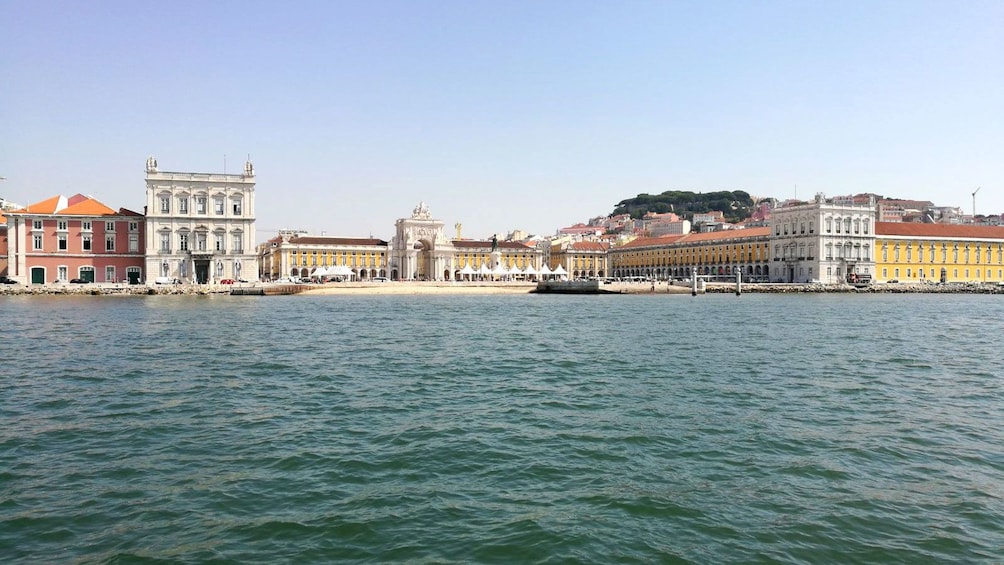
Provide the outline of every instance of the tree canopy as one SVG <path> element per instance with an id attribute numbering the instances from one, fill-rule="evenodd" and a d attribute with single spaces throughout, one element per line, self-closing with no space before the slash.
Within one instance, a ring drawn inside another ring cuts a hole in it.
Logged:
<path id="1" fill-rule="evenodd" d="M 673 212 L 686 219 L 692 219 L 694 213 L 705 213 L 717 210 L 722 212 L 726 220 L 732 222 L 740 221 L 749 217 L 752 211 L 753 201 L 749 194 L 744 191 L 722 191 L 703 193 L 697 193 L 689 191 L 676 191 L 670 190 L 657 195 L 642 193 L 633 198 L 625 199 L 618 203 L 611 215 L 627 214 L 636 219 L 643 217 L 647 212 L 660 213 Z"/>

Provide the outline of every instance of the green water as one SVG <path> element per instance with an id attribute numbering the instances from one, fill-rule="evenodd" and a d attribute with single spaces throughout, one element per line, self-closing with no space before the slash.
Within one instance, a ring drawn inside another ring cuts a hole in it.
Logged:
<path id="1" fill-rule="evenodd" d="M 1004 303 L 999 296 L 915 295 L 521 296 L 243 297 L 11 297 L 2 299 L 4 368 L 0 388 L 0 560 L 6 563 L 149 562 L 317 563 L 370 562 L 622 563 L 626 562 L 851 563 L 999 562 L 1004 554 L 1004 402 L 1000 358 Z"/>

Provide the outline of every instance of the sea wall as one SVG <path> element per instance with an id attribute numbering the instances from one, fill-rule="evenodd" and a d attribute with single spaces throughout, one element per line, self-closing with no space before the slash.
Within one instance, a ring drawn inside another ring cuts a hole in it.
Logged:
<path id="1" fill-rule="evenodd" d="M 231 289 L 230 285 L 193 285 L 185 284 L 148 286 L 144 285 L 102 284 L 55 284 L 33 285 L 6 285 L 0 285 L 0 295 L 152 295 L 196 295 L 229 294 Z"/>
<path id="2" fill-rule="evenodd" d="M 983 284 L 969 283 L 892 283 L 874 284 L 860 288 L 844 284 L 834 284 L 830 285 L 814 283 L 803 284 L 765 283 L 743 283 L 740 290 L 745 293 L 927 293 L 972 294 L 1004 294 L 1004 286 L 988 283 Z M 705 293 L 735 293 L 735 284 L 707 283 Z"/>

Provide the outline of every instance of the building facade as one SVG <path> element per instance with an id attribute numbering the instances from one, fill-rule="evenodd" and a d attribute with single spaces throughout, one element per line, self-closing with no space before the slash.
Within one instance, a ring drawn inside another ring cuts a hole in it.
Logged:
<path id="1" fill-rule="evenodd" d="M 1004 227 L 949 224 L 907 223 L 877 223 L 876 228 L 876 280 L 881 282 L 896 281 L 906 283 L 1004 283 Z"/>
<path id="2" fill-rule="evenodd" d="M 142 214 L 122 208 L 117 211 L 92 198 L 79 194 L 70 197 L 58 196 L 7 213 L 7 276 L 24 284 L 40 284 L 78 280 L 89 282 L 142 282 L 146 275 L 144 268 L 145 225 Z"/>
<path id="3" fill-rule="evenodd" d="M 549 254 L 548 263 L 549 269 L 553 272 L 560 266 L 572 279 L 601 277 L 607 277 L 609 272 L 607 252 L 610 246 L 604 242 L 574 241 L 552 246 Z"/>
<path id="4" fill-rule="evenodd" d="M 389 243 L 383 240 L 371 238 L 349 238 L 322 236 L 313 236 L 292 232 L 280 232 L 280 234 L 259 246 L 260 280 L 270 281 L 291 277 L 309 278 L 320 270 L 327 271 L 335 267 L 345 267 L 353 279 L 364 280 L 380 277 L 388 277 Z"/>
<path id="5" fill-rule="evenodd" d="M 740 271 L 746 281 L 764 281 L 768 278 L 770 228 L 748 228 L 653 238 L 639 238 L 617 247 L 611 248 L 608 254 L 612 277 L 641 277 L 662 279 L 679 278 L 689 278 L 695 274 L 705 277 L 726 277 L 731 279 Z"/>
<path id="6" fill-rule="evenodd" d="M 518 242 L 500 241 L 496 238 L 489 241 L 454 239 L 447 237 L 443 221 L 433 218 L 424 201 L 414 208 L 410 217 L 398 219 L 395 223 L 395 234 L 390 244 L 389 274 L 392 280 L 422 280 L 429 281 L 466 280 L 472 277 L 472 269 L 478 276 L 496 277 L 505 272 L 507 276 L 520 276 L 530 267 L 532 273 L 538 273 L 541 266 L 540 253 L 537 249 Z M 521 272 L 516 274 L 517 267 Z"/>
<path id="7" fill-rule="evenodd" d="M 875 243 L 873 227 L 876 221 L 876 207 L 873 199 L 863 204 L 852 200 L 828 199 L 819 193 L 812 202 L 796 202 L 774 208 L 771 218 L 771 255 L 770 282 L 804 283 L 819 282 L 830 284 L 847 282 L 851 279 L 869 280 L 874 274 L 875 264 L 873 252 Z"/>
<path id="8" fill-rule="evenodd" d="M 169 278 L 202 284 L 228 279 L 243 280 L 257 278 L 259 272 L 255 247 L 255 180 L 252 162 L 245 162 L 242 174 L 167 172 L 159 171 L 155 158 L 149 157 L 146 166 L 146 269 L 149 283 L 155 278 Z"/>

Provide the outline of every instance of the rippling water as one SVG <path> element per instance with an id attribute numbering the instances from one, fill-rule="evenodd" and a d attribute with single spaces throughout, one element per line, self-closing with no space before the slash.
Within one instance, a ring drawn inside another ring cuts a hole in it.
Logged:
<path id="1" fill-rule="evenodd" d="M 0 386 L 0 560 L 9 563 L 68 562 L 638 562 L 1000 562 L 1004 545 L 1004 403 L 1000 359 L 1004 306 L 998 296 L 851 295 L 520 296 L 240 297 L 10 297 L 2 300 L 4 366 Z"/>

